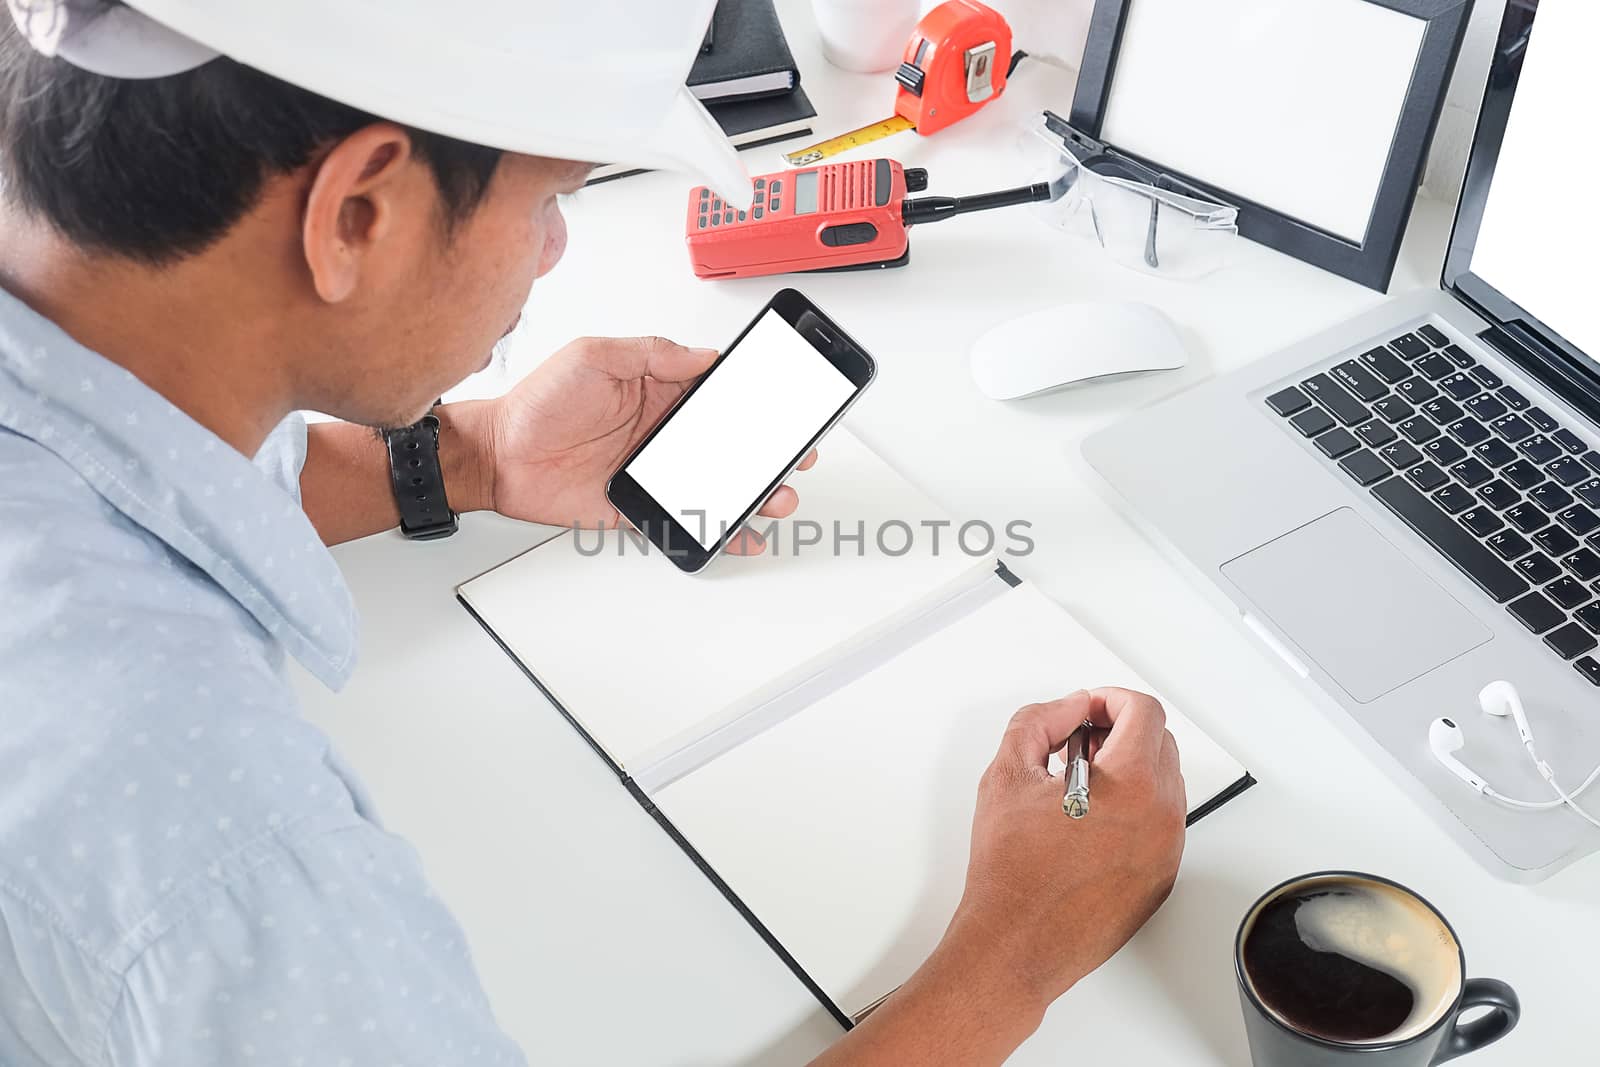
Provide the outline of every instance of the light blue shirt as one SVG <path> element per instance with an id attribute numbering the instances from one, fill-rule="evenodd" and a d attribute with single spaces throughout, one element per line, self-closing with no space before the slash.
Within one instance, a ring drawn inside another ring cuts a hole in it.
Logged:
<path id="1" fill-rule="evenodd" d="M 381 828 L 361 788 L 319 731 L 301 718 L 285 674 L 286 653 L 333 688 L 345 682 L 354 662 L 357 621 L 345 582 L 297 502 L 307 431 L 298 418 L 279 427 L 252 462 L 119 367 L 88 350 L 0 290 L 0 1065 L 262 1065 L 308 1067 L 522 1063 L 521 1054 L 498 1029 L 475 975 L 461 929 L 430 891 L 415 851 Z"/>

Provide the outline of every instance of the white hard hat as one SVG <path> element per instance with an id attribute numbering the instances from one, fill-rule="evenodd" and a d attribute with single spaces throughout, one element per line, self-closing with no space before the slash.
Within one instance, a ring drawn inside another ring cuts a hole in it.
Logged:
<path id="1" fill-rule="evenodd" d="M 307 90 L 395 122 L 484 146 L 544 157 L 687 171 L 737 205 L 751 200 L 750 178 L 723 132 L 685 85 L 716 0 L 266 0 L 126 0 L 125 7 L 100 0 L 5 0 L 19 29 L 36 50 L 105 76 L 146 79 L 180 73 L 223 55 Z"/>

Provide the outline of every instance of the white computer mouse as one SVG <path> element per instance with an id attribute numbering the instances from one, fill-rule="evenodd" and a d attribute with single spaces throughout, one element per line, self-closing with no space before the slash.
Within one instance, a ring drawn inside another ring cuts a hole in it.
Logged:
<path id="1" fill-rule="evenodd" d="M 1016 399 L 1096 379 L 1184 367 L 1188 353 L 1171 320 L 1153 306 L 1131 303 L 1070 303 L 1013 319 L 991 329 L 975 341 L 971 357 L 972 374 L 980 390 L 992 399 Z"/>

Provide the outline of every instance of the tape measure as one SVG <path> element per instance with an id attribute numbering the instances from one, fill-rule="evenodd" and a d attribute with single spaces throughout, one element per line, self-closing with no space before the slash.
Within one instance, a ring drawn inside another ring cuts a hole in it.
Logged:
<path id="1" fill-rule="evenodd" d="M 1011 27 L 999 13 L 977 0 L 948 0 L 929 11 L 916 25 L 895 75 L 897 86 L 893 116 L 783 156 L 793 166 L 805 166 L 911 128 L 927 136 L 971 114 L 1003 93 L 1012 59 Z"/>

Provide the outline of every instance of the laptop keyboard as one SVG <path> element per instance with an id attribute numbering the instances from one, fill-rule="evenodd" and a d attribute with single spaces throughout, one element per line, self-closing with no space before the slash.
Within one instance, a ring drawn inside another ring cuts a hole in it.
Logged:
<path id="1" fill-rule="evenodd" d="M 1600 687 L 1600 515 L 1600 457 L 1577 434 L 1504 382 L 1430 323 L 1267 396 L 1266 406 L 1349 479 L 1366 490 L 1561 658 Z"/>

